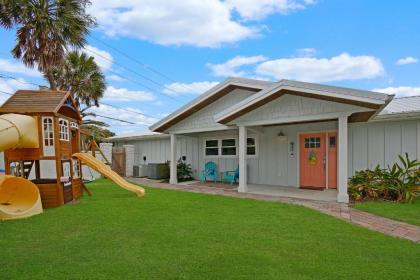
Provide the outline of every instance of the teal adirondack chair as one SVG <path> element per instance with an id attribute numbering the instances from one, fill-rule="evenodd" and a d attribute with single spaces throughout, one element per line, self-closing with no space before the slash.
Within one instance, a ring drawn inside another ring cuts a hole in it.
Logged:
<path id="1" fill-rule="evenodd" d="M 218 173 L 217 164 L 212 161 L 210 161 L 205 164 L 205 169 L 201 171 L 200 177 L 200 181 L 203 182 L 207 182 L 205 181 L 209 180 L 216 182 L 217 181 Z"/>
<path id="2" fill-rule="evenodd" d="M 237 182 L 239 179 L 239 165 L 236 169 L 236 170 L 231 171 L 227 171 L 223 172 L 223 174 L 222 178 L 223 182 L 229 182 L 232 186 L 232 184 Z"/>

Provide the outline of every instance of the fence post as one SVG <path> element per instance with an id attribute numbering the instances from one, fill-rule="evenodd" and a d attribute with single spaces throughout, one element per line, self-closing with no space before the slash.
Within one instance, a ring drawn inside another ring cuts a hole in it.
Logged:
<path id="1" fill-rule="evenodd" d="M 132 177 L 133 175 L 134 157 L 134 152 L 135 146 L 133 145 L 123 145 L 123 146 L 125 150 L 126 165 L 126 169 L 125 176 L 128 177 Z"/>

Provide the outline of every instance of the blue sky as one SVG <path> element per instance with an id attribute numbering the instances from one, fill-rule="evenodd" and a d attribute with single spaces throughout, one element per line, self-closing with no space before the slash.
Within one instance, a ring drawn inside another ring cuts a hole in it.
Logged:
<path id="1" fill-rule="evenodd" d="M 420 4 L 416 1 L 398 1 L 336 0 L 224 0 L 183 0 L 175 1 L 153 0 L 126 1 L 94 0 L 88 11 L 97 18 L 98 26 L 88 39 L 87 53 L 95 57 L 106 75 L 108 87 L 103 102 L 123 108 L 118 109 L 104 105 L 93 110 L 100 114 L 131 121 L 136 125 L 107 120 L 114 132 L 120 133 L 146 130 L 149 125 L 187 102 L 228 76 L 238 76 L 271 80 L 284 78 L 393 93 L 399 96 L 420 95 L 420 42 L 419 23 Z M 27 69 L 9 54 L 14 44 L 15 32 L 0 29 L 0 75 L 19 78 L 18 82 L 12 79 L 0 79 L 0 90 L 10 92 L 20 88 L 34 88 L 29 83 L 46 84 L 36 70 Z M 0 93 L 0 102 L 8 97 Z"/>

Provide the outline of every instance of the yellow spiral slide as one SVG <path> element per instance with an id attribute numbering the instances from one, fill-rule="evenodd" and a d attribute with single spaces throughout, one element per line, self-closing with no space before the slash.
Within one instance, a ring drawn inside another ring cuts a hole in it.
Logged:
<path id="1" fill-rule="evenodd" d="M 111 180 L 118 185 L 123 188 L 136 194 L 140 197 L 144 196 L 145 192 L 143 188 L 136 185 L 130 183 L 125 180 L 115 172 L 108 166 L 101 161 L 94 157 L 88 153 L 76 153 L 72 155 L 72 156 L 77 158 L 91 168 L 97 171 L 107 178 Z"/>
<path id="2" fill-rule="evenodd" d="M 0 220 L 15 219 L 27 217 L 42 213 L 43 210 L 38 187 L 30 181 L 23 178 L 6 175 L 0 175 Z M 38 127 L 36 118 L 24 115 L 14 114 L 6 114 L 0 116 L 0 152 L 12 148 L 39 148 L 38 137 Z"/>

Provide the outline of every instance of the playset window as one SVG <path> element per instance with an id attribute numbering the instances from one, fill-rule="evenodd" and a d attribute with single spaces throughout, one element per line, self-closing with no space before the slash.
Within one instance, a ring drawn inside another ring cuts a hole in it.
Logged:
<path id="1" fill-rule="evenodd" d="M 80 178 L 80 165 L 79 160 L 75 159 L 74 158 L 72 163 L 73 165 L 73 177 L 76 179 Z"/>
<path id="2" fill-rule="evenodd" d="M 49 117 L 45 117 L 44 119 L 43 117 L 43 136 L 44 146 L 53 146 L 54 144 L 54 138 L 53 123 L 53 119 Z"/>
<path id="3" fill-rule="evenodd" d="M 69 131 L 69 122 L 67 120 L 61 119 L 59 121 L 59 139 L 61 140 L 68 141 L 70 140 Z"/>

